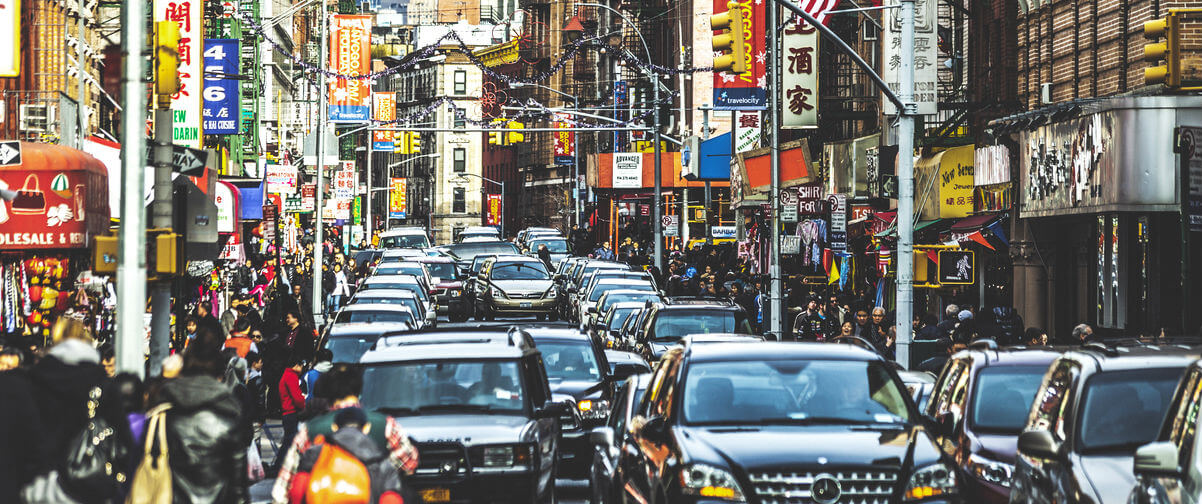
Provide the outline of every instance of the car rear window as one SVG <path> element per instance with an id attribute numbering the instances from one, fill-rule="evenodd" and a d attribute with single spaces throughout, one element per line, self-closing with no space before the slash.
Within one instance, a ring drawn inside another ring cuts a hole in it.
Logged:
<path id="1" fill-rule="evenodd" d="M 1137 447 L 1155 440 L 1183 369 L 1179 368 L 1150 368 L 1125 371 L 1115 371 L 1094 375 L 1087 383 L 1079 424 L 1078 437 L 1082 453 L 1097 452 L 1133 452 Z"/>
<path id="2" fill-rule="evenodd" d="M 1000 433 L 1017 434 L 1022 431 L 1027 421 L 1030 408 L 1048 366 L 992 366 L 982 370 L 978 376 L 972 401 L 970 422 L 975 429 Z"/>

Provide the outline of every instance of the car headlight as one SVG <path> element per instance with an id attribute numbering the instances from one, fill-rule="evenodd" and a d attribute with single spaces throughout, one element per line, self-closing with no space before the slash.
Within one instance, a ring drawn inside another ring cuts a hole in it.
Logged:
<path id="1" fill-rule="evenodd" d="M 610 407 L 607 401 L 601 400 L 583 399 L 577 403 L 577 407 L 582 419 L 589 420 L 605 419 L 609 417 Z"/>
<path id="2" fill-rule="evenodd" d="M 491 288 L 491 295 L 494 297 L 505 297 L 505 294 L 499 289 L 495 287 Z"/>
<path id="3" fill-rule="evenodd" d="M 517 445 L 495 445 L 478 448 L 473 450 L 473 463 L 482 468 L 493 468 L 532 467 L 533 445 L 525 444 Z"/>
<path id="4" fill-rule="evenodd" d="M 683 494 L 733 501 L 744 501 L 745 499 L 740 487 L 734 477 L 728 471 L 715 467 L 703 464 L 691 464 L 682 469 L 680 481 Z"/>
<path id="5" fill-rule="evenodd" d="M 916 501 L 934 497 L 957 494 L 956 472 L 943 463 L 937 463 L 918 469 L 912 474 L 904 495 L 904 501 Z"/>
<path id="6" fill-rule="evenodd" d="M 973 454 L 971 454 L 968 463 L 968 471 L 977 478 L 983 481 L 994 484 L 1009 487 L 1011 483 L 1014 466 L 1006 463 L 995 461 Z"/>

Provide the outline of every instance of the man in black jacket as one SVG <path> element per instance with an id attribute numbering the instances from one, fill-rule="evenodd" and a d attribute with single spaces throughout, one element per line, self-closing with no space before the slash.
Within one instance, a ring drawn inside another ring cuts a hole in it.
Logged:
<path id="1" fill-rule="evenodd" d="M 0 410 L 0 502 L 20 502 L 19 494 L 22 487 L 31 481 L 39 468 L 46 466 L 43 438 L 41 417 L 38 409 L 35 405 L 33 388 L 21 370 L 0 371 L 0 404 L 5 405 Z"/>

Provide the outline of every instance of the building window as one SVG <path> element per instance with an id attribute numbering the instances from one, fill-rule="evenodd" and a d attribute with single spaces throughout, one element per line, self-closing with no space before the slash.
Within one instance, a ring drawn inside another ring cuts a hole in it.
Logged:
<path id="1" fill-rule="evenodd" d="M 467 76 L 466 71 L 462 70 L 456 70 L 454 73 L 454 95 L 462 95 L 466 94 Z"/>
<path id="2" fill-rule="evenodd" d="M 458 187 L 453 190 L 453 206 L 452 213 L 465 213 L 466 209 L 465 188 Z"/>
<path id="3" fill-rule="evenodd" d="M 462 173 L 466 171 L 466 149 L 460 148 L 453 149 L 453 155 L 454 171 L 457 173 Z"/>
<path id="4" fill-rule="evenodd" d="M 466 128 L 466 122 L 464 118 L 457 114 L 455 114 L 454 119 L 454 129 L 462 129 Z"/>

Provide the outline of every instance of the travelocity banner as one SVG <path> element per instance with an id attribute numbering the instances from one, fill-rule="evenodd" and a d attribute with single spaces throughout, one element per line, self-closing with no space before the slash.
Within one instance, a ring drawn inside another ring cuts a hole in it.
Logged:
<path id="1" fill-rule="evenodd" d="M 339 74 L 350 76 L 367 75 L 370 71 L 370 54 L 371 16 L 359 15 L 334 15 L 331 22 L 330 53 L 330 68 Z M 330 84 L 329 99 L 329 118 L 330 122 L 355 123 L 364 123 L 370 120 L 371 97 L 370 86 L 367 79 L 347 79 L 337 78 Z"/>
<path id="2" fill-rule="evenodd" d="M 202 101 L 203 85 L 202 81 L 203 45 L 203 2 L 178 2 L 171 0 L 154 0 L 154 21 L 176 21 L 179 26 L 178 61 L 179 89 L 171 98 L 171 106 L 173 122 L 173 144 L 202 149 Z"/>
<path id="3" fill-rule="evenodd" d="M 765 21 L 766 15 L 765 2 L 761 0 L 738 0 L 739 7 L 742 11 L 746 48 L 747 72 L 737 75 L 726 72 L 713 72 L 713 101 L 715 110 L 760 110 L 766 108 L 766 42 Z M 714 0 L 714 13 L 726 12 L 728 0 Z"/>

